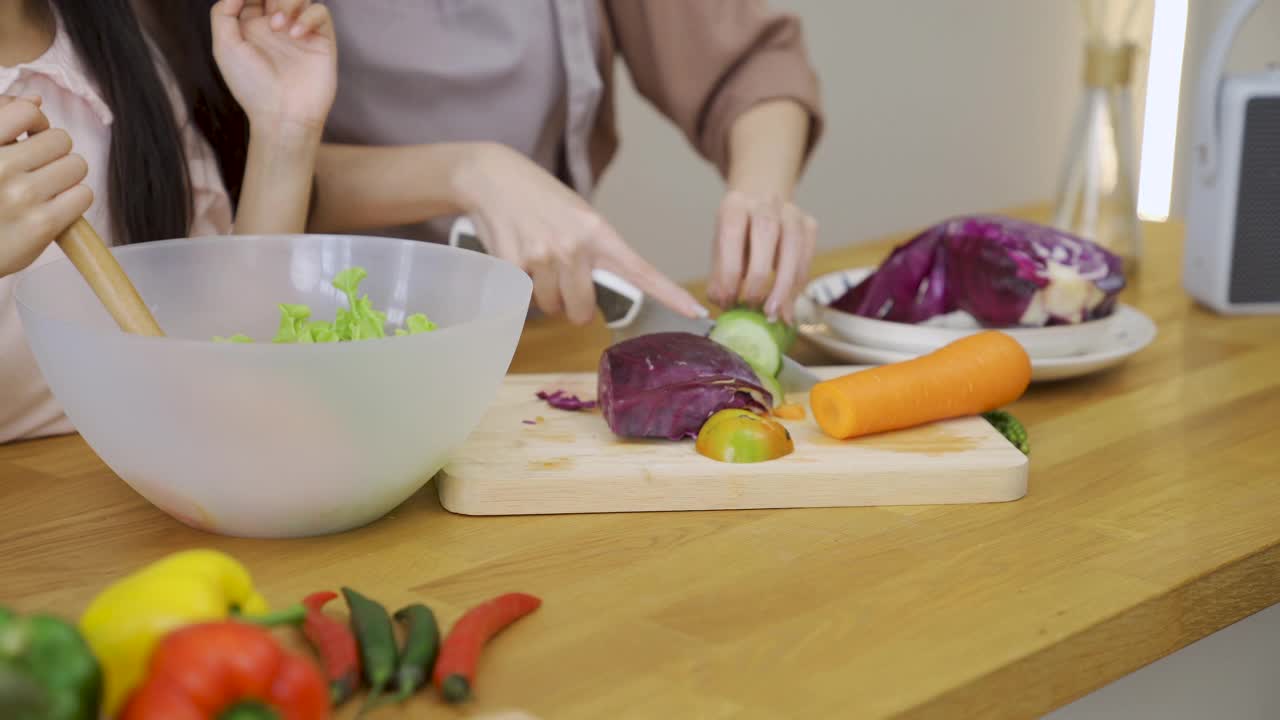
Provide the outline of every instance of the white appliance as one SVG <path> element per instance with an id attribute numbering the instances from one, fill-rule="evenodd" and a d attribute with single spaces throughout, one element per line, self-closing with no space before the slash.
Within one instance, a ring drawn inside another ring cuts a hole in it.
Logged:
<path id="1" fill-rule="evenodd" d="M 1226 61 L 1240 28 L 1257 6 L 1260 0 L 1238 0 L 1228 7 L 1205 52 L 1196 96 L 1194 142 L 1187 187 L 1186 238 L 1183 277 L 1184 288 L 1202 304 L 1222 314 L 1280 313 L 1280 69 L 1272 68 L 1249 74 L 1224 74 Z"/>

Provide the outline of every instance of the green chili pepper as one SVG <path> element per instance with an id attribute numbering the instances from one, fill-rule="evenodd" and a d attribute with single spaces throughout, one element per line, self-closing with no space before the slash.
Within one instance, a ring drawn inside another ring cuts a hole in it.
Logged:
<path id="1" fill-rule="evenodd" d="M 99 663 L 77 628 L 73 625 L 55 617 L 44 615 L 19 616 L 0 606 L 0 705 L 7 720 L 94 720 L 98 717 L 103 688 L 102 671 Z"/>
<path id="2" fill-rule="evenodd" d="M 420 603 L 413 603 L 397 611 L 394 615 L 395 620 L 407 623 L 406 638 L 400 657 L 396 675 L 398 690 L 396 702 L 404 701 L 417 690 L 430 675 L 439 647 L 440 636 L 437 621 L 432 611 L 426 606 Z"/>
<path id="3" fill-rule="evenodd" d="M 397 649 L 394 630 L 389 615 L 382 605 L 350 588 L 343 586 L 342 591 L 348 605 L 351 624 L 357 638 L 361 656 L 363 675 L 370 688 L 370 692 L 360 712 L 364 712 L 376 705 L 379 697 L 390 681 L 397 665 Z"/>

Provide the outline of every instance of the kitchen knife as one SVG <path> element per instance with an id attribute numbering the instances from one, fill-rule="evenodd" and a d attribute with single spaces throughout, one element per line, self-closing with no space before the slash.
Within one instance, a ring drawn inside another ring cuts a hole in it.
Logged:
<path id="1" fill-rule="evenodd" d="M 656 302 L 647 301 L 642 292 L 628 281 L 608 271 L 596 268 L 592 273 L 597 304 L 616 342 L 656 332 L 686 332 L 706 336 L 714 328 L 714 321 L 706 318 L 688 318 Z M 778 377 L 779 382 L 785 390 L 795 392 L 808 391 L 819 379 L 813 372 L 784 354 L 783 365 Z M 463 217 L 455 221 L 451 229 L 449 241 L 450 246 L 481 252 L 485 250 L 470 219 Z"/>

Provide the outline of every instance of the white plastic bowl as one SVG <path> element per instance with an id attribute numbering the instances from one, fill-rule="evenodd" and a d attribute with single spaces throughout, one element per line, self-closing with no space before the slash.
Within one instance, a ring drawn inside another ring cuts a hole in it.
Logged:
<path id="1" fill-rule="evenodd" d="M 873 272 L 874 268 L 867 267 L 834 272 L 816 278 L 807 286 L 804 294 L 813 304 L 820 318 L 838 338 L 857 345 L 915 355 L 930 352 L 983 329 L 972 317 L 965 313 L 954 313 L 919 324 L 896 322 L 860 316 L 832 308 L 828 305 Z M 1032 359 L 1061 358 L 1088 354 L 1105 346 L 1110 339 L 1115 313 L 1107 317 L 1078 324 L 1030 328 L 1008 328 L 1002 330 L 1020 343 Z"/>
<path id="2" fill-rule="evenodd" d="M 258 537 L 296 537 L 344 531 L 377 520 L 425 485 L 473 430 L 492 401 L 513 357 L 530 301 L 532 281 L 515 266 L 479 253 L 413 241 L 362 236 L 293 235 L 260 237 L 216 237 L 158 242 L 118 248 L 114 252 L 169 337 L 151 338 L 122 334 L 71 264 L 64 259 L 31 271 L 18 285 L 16 297 L 29 342 L 50 387 L 87 443 L 125 482 L 158 507 L 190 525 L 221 534 Z M 309 303 L 315 319 L 331 320 L 346 300 L 329 284 L 334 274 L 350 266 L 363 266 L 370 273 L 359 289 L 397 327 L 408 313 L 424 312 L 441 327 L 428 334 L 335 344 L 270 345 L 279 320 L 278 303 Z M 211 338 L 244 332 L 262 344 L 220 344 Z"/>

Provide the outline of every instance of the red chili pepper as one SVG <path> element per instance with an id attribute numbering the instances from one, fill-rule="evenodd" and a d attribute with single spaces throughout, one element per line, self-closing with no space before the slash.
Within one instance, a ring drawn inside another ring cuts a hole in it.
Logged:
<path id="1" fill-rule="evenodd" d="M 359 685 L 361 671 L 357 641 L 348 624 L 334 619 L 323 613 L 323 607 L 330 601 L 338 597 L 337 592 L 321 591 L 309 595 L 301 602 L 307 612 L 303 627 L 304 634 L 320 656 L 329 681 L 331 701 L 335 706 L 340 705 L 351 697 Z"/>
<path id="2" fill-rule="evenodd" d="M 537 597 L 522 593 L 508 593 L 471 608 L 454 624 L 443 644 L 435 666 L 433 681 L 447 702 L 460 702 L 470 696 L 480 655 L 484 647 L 493 636 L 517 620 L 539 608 L 542 601 Z"/>
<path id="3" fill-rule="evenodd" d="M 164 636 L 150 656 L 148 677 L 131 696 L 121 715 L 121 720 L 209 720 L 222 717 L 273 718 L 280 720 L 327 720 L 330 716 L 330 704 L 323 676 L 311 658 L 286 651 L 267 629 L 253 624 L 230 620 L 185 625 Z"/>

